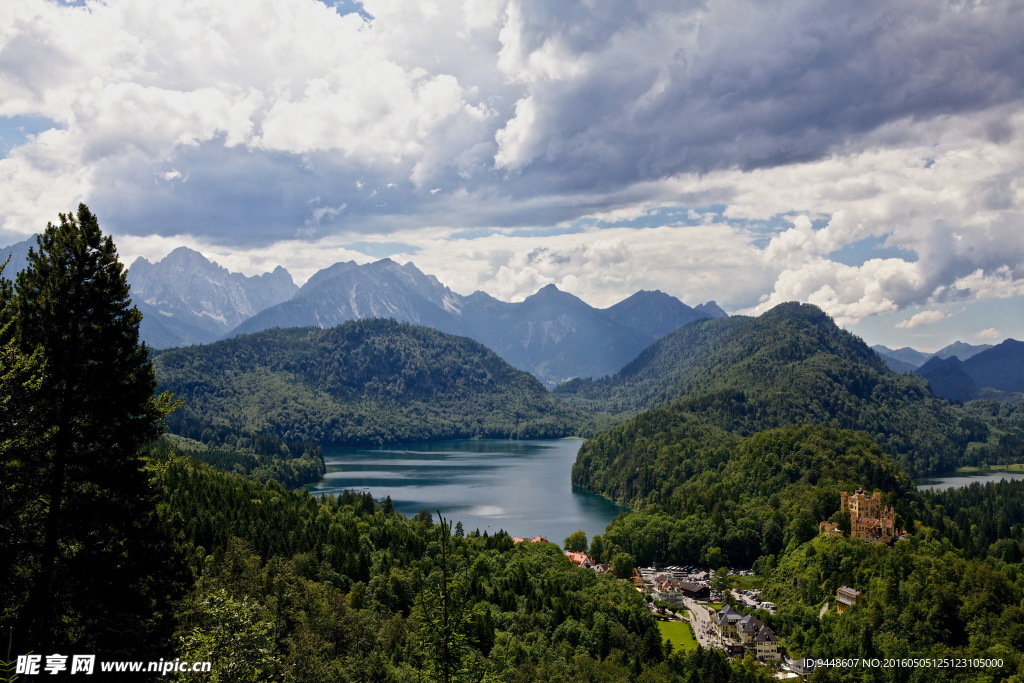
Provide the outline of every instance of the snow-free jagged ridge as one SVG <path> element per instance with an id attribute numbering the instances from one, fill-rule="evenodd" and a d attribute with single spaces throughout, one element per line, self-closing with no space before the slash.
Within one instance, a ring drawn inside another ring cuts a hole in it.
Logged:
<path id="1" fill-rule="evenodd" d="M 361 265 L 352 261 L 335 264 L 314 274 L 302 287 L 296 287 L 283 267 L 254 278 L 231 272 L 183 246 L 156 263 L 139 258 L 128 271 L 134 299 L 144 314 L 142 337 L 151 347 L 162 348 L 205 342 L 276 327 L 332 327 L 347 321 L 368 318 L 391 318 L 473 338 L 491 348 L 518 369 L 529 371 L 550 386 L 574 377 L 602 376 L 618 370 L 658 337 L 693 320 L 726 315 L 712 301 L 695 310 L 666 293 L 642 291 L 607 309 L 596 308 L 551 284 L 519 303 L 502 302 L 481 291 L 464 297 L 410 263 L 400 264 L 389 258 Z"/>

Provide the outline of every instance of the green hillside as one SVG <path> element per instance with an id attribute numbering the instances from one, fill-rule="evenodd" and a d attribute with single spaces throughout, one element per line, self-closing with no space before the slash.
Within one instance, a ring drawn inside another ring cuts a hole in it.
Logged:
<path id="1" fill-rule="evenodd" d="M 771 627 L 784 635 L 786 646 L 794 657 L 827 657 L 846 662 L 817 676 L 814 680 L 956 681 L 1019 680 L 1020 651 L 1024 645 L 1024 612 L 1020 607 L 1022 588 L 1017 572 L 1020 565 L 1008 566 L 994 559 L 968 559 L 948 541 L 928 532 L 921 532 L 890 547 L 849 538 L 820 536 L 784 557 L 765 582 L 764 595 L 781 606 L 776 615 L 766 615 Z M 862 666 L 862 658 L 892 659 L 905 657 L 960 658 L 959 664 L 907 666 L 902 672 Z M 862 603 L 839 615 L 836 609 L 836 590 L 843 585 L 862 591 Z"/>
<path id="2" fill-rule="evenodd" d="M 990 434 L 986 423 L 932 395 L 922 379 L 892 372 L 859 338 L 838 328 L 828 316 L 812 305 L 789 303 L 777 307 L 756 318 L 734 318 L 699 321 L 674 332 L 652 346 L 618 374 L 598 381 L 576 381 L 560 387 L 558 394 L 577 406 L 613 413 L 655 409 L 586 443 L 581 455 L 576 483 L 588 482 L 598 491 L 623 497 L 601 480 L 596 471 L 615 471 L 621 464 L 654 463 L 662 446 L 706 440 L 705 432 L 715 429 L 746 437 L 762 430 L 803 423 L 864 431 L 914 475 L 951 469 L 971 460 L 965 452 L 970 441 L 984 442 Z M 626 496 L 647 496 L 654 487 L 641 484 Z M 718 449 L 720 437 L 713 437 L 707 447 Z M 643 436 L 640 440 L 623 438 L 626 433 Z"/>
<path id="3" fill-rule="evenodd" d="M 533 376 L 513 368 L 476 341 L 385 319 L 353 321 L 331 329 L 273 329 L 208 345 L 169 350 L 154 359 L 159 385 L 187 402 L 169 420 L 171 431 L 205 441 L 224 429 L 250 434 L 270 434 L 285 441 L 330 444 L 357 444 L 472 437 L 517 438 L 560 437 L 572 432 L 572 412 L 556 402 Z"/>
<path id="4" fill-rule="evenodd" d="M 616 519 L 604 536 L 644 565 L 654 562 L 692 562 L 716 568 L 725 564 L 751 566 L 763 555 L 777 555 L 817 535 L 819 521 L 831 518 L 840 506 L 839 491 L 863 488 L 883 490 L 894 499 L 914 490 L 909 476 L 863 433 L 808 425 L 796 425 L 765 431 L 745 439 L 709 428 L 702 430 L 692 424 L 690 432 L 701 436 L 684 443 L 662 444 L 652 461 L 624 459 L 613 462 L 609 470 L 596 470 L 591 450 L 579 457 L 573 479 L 579 484 L 619 494 L 620 499 L 631 499 L 642 509 Z M 644 444 L 644 437 L 626 431 L 627 440 Z"/>

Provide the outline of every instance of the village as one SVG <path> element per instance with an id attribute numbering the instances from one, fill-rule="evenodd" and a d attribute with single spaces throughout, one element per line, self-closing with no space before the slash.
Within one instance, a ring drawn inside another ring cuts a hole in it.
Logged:
<path id="1" fill-rule="evenodd" d="M 802 660 L 793 660 L 773 631 L 755 612 L 776 613 L 776 604 L 761 600 L 761 579 L 748 569 L 723 568 L 715 571 L 690 565 L 653 567 L 635 569 L 631 580 L 636 589 L 648 596 L 651 611 L 659 618 L 659 627 L 667 641 L 686 647 L 718 648 L 733 656 L 743 656 L 750 652 L 759 662 L 778 669 L 777 678 L 784 679 L 806 676 L 810 671 Z M 841 510 L 848 514 L 848 536 L 870 542 L 890 544 L 906 535 L 896 529 L 894 509 L 883 505 L 881 492 L 869 492 L 858 489 L 853 492 L 840 492 Z M 845 584 L 837 589 L 834 604 L 838 615 L 861 602 L 864 593 Z M 584 552 L 565 551 L 565 555 L 576 565 L 600 573 L 611 571 L 607 565 L 596 563 Z M 845 535 L 845 518 L 842 524 L 824 521 L 819 524 L 819 534 L 827 536 Z M 831 605 L 827 601 L 818 616 L 822 619 Z M 547 541 L 539 538 L 514 540 Z"/>

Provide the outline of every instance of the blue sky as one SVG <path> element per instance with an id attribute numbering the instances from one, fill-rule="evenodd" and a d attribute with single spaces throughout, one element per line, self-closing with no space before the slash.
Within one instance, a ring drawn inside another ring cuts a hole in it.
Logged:
<path id="1" fill-rule="evenodd" d="M 872 343 L 937 348 L 955 339 L 978 343 L 1024 336 L 1024 108 L 1024 9 L 1013 0 L 836 3 L 733 0 L 669 3 L 641 0 L 617 3 L 436 0 L 413 3 L 289 0 L 188 2 L 25 0 L 0 6 L 0 244 L 18 242 L 82 200 L 96 212 L 126 258 L 160 258 L 176 246 L 189 245 L 233 270 L 256 274 L 282 264 L 300 280 L 339 260 L 409 259 L 459 292 L 483 291 L 515 301 L 550 283 L 604 307 L 640 289 L 661 289 L 691 304 L 714 299 L 731 312 L 754 314 L 787 299 L 814 303 Z"/>

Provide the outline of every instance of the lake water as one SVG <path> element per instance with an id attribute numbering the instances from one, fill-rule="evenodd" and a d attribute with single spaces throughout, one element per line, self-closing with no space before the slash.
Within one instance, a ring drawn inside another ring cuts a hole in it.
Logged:
<path id="1" fill-rule="evenodd" d="M 345 489 L 370 492 L 378 501 L 390 495 L 397 511 L 411 516 L 426 508 L 436 517 L 435 509 L 454 522 L 461 520 L 467 533 L 478 528 L 491 534 L 502 528 L 513 536 L 531 537 L 541 535 L 559 544 L 574 530 L 583 529 L 589 538 L 603 532 L 607 524 L 624 508 L 602 497 L 571 486 L 569 474 L 582 440 L 459 440 L 358 448 L 324 448 L 324 456 L 328 471 L 322 481 L 309 487 L 316 494 L 336 493 Z"/>
<path id="2" fill-rule="evenodd" d="M 1024 472 L 1000 472 L 996 471 L 980 474 L 962 474 L 958 473 L 942 474 L 916 481 L 918 490 L 945 489 L 963 487 L 976 482 L 984 483 L 992 481 L 1024 479 Z"/>

